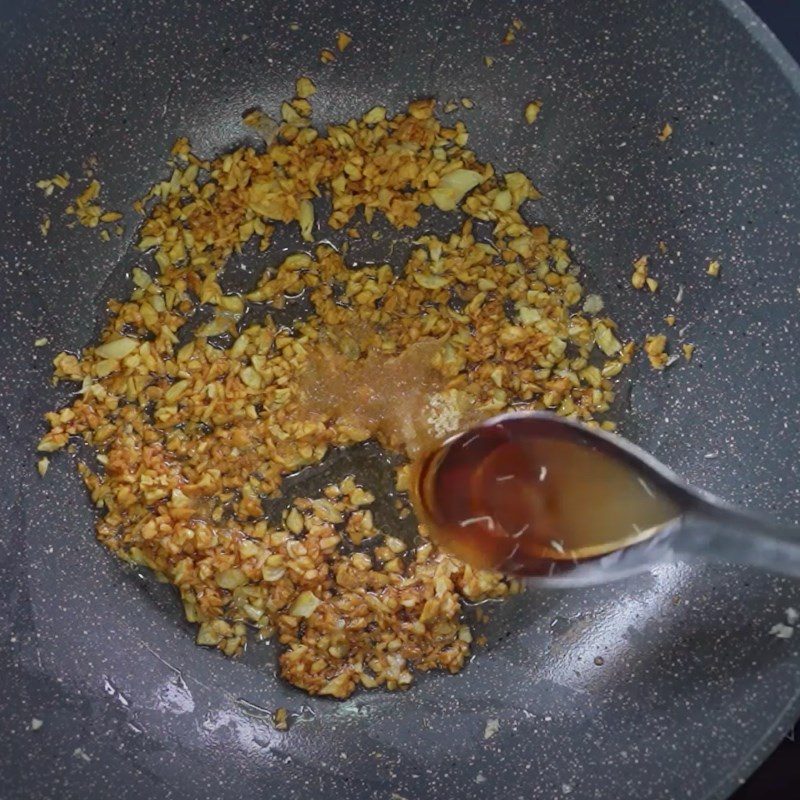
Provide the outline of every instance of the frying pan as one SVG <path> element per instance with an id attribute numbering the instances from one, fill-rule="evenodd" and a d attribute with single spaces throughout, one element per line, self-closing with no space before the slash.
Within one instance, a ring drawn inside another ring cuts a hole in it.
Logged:
<path id="1" fill-rule="evenodd" d="M 696 357 L 658 374 L 638 359 L 619 390 L 622 432 L 694 483 L 733 501 L 800 522 L 797 343 L 800 339 L 800 70 L 739 0 L 537 0 L 533 2 L 273 2 L 163 0 L 38 2 L 1 4 L 0 255 L 0 376 L 2 643 L 0 794 L 5 798 L 316 798 L 346 796 L 358 798 L 723 798 L 769 753 L 800 712 L 800 634 L 783 640 L 768 633 L 800 599 L 798 584 L 739 568 L 668 566 L 637 579 L 596 589 L 558 593 L 531 592 L 491 608 L 485 646 L 460 675 L 426 674 L 406 693 L 360 692 L 344 702 L 310 698 L 274 676 L 275 654 L 268 645 L 251 646 L 239 661 L 197 648 L 170 589 L 121 566 L 92 537 L 93 515 L 68 455 L 58 456 L 44 481 L 36 475 L 33 447 L 42 431 L 41 414 L 69 396 L 47 384 L 53 353 L 88 343 L 99 328 L 105 299 L 127 292 L 136 218 L 126 211 L 126 237 L 102 244 L 94 231 L 65 227 L 67 195 L 45 198 L 32 184 L 63 169 L 76 177 L 93 164 L 107 208 L 125 209 L 165 172 L 164 158 L 175 135 L 188 135 L 199 153 L 213 154 L 244 140 L 240 112 L 255 105 L 274 110 L 302 73 L 315 79 L 315 120 L 343 120 L 381 102 L 396 110 L 414 96 L 472 97 L 476 109 L 464 113 L 476 151 L 501 169 L 524 168 L 546 195 L 531 213 L 571 239 L 588 287 L 602 294 L 626 333 L 637 336 L 663 329 L 662 317 L 673 310 Z M 354 469 L 388 492 L 389 477 L 380 453 L 369 447 L 337 454 L 324 467 L 331 472 Z M 648 297 L 628 287 L 631 260 L 655 249 L 662 240 L 668 253 L 652 262 L 662 290 Z M 329 66 L 317 58 L 343 28 L 354 43 Z M 536 96 L 544 103 L 536 126 L 522 125 L 522 108 Z M 270 257 L 244 256 L 235 275 L 254 275 Z M 276 707 L 290 710 L 290 730 L 277 732 L 267 718 Z M 525 23 L 513 44 L 499 43 L 513 16 Z M 719 281 L 704 274 L 711 257 L 723 263 Z M 45 211 L 54 219 L 46 240 L 37 227 Z M 655 136 L 667 120 L 676 132 L 663 144 Z M 387 250 L 358 256 L 385 259 Z"/>

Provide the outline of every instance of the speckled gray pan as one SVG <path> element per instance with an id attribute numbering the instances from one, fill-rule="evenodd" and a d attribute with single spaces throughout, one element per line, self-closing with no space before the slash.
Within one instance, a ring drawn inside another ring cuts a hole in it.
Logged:
<path id="1" fill-rule="evenodd" d="M 414 96 L 472 97 L 476 108 L 463 112 L 480 157 L 530 173 L 546 196 L 531 212 L 571 239 L 588 287 L 600 293 L 631 336 L 659 330 L 671 311 L 697 355 L 659 374 L 637 359 L 616 412 L 625 434 L 694 482 L 729 499 L 800 522 L 798 395 L 800 388 L 800 70 L 739 0 L 540 0 L 533 2 L 319 2 L 140 0 L 129 2 L 0 2 L 0 434 L 2 473 L 0 508 L 0 704 L 0 798 L 225 800 L 229 798 L 440 800 L 444 798 L 723 799 L 768 754 L 800 712 L 800 631 L 784 640 L 769 633 L 788 607 L 800 607 L 800 585 L 740 569 L 669 566 L 643 578 L 589 592 L 529 593 L 492 609 L 487 645 L 459 675 L 427 674 L 408 693 L 360 693 L 345 702 L 310 698 L 275 678 L 273 650 L 257 644 L 239 661 L 196 647 L 170 590 L 124 568 L 92 538 L 93 514 L 68 455 L 57 455 L 45 480 L 36 476 L 34 442 L 42 432 L 41 413 L 67 395 L 48 386 L 49 361 L 60 348 L 78 349 L 96 332 L 106 297 L 127 291 L 136 217 L 127 211 L 125 238 L 102 244 L 95 231 L 67 228 L 63 208 L 78 186 L 46 199 L 33 183 L 62 169 L 77 177 L 94 156 L 106 207 L 125 209 L 165 172 L 165 156 L 174 137 L 187 134 L 200 152 L 213 154 L 244 139 L 240 112 L 255 105 L 274 110 L 301 73 L 316 80 L 315 120 L 341 120 L 382 102 L 395 109 Z M 367 448 L 329 460 L 330 475 L 356 465 L 380 487 L 387 477 L 379 454 Z M 630 263 L 645 252 L 662 287 L 654 297 L 629 289 Z M 330 66 L 317 58 L 341 27 L 353 35 L 351 47 Z M 266 717 L 279 705 L 290 709 L 294 723 L 287 733 L 274 730 Z M 522 107 L 536 96 L 544 103 L 534 127 L 522 125 Z M 500 44 L 513 16 L 525 23 L 513 45 Z M 704 274 L 710 257 L 722 261 L 720 280 Z M 46 211 L 54 221 L 46 241 L 37 227 Z M 243 259 L 250 276 L 267 263 L 254 256 Z M 675 128 L 668 142 L 655 137 L 666 120 Z"/>

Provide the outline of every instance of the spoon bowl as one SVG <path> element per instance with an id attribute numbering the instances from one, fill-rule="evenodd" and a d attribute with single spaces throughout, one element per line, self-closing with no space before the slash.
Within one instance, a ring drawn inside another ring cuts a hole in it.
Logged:
<path id="1" fill-rule="evenodd" d="M 437 542 L 475 567 L 496 569 L 550 587 L 577 587 L 621 579 L 669 561 L 707 559 L 750 564 L 800 578 L 800 532 L 734 506 L 689 485 L 651 455 L 617 435 L 546 412 L 515 412 L 494 417 L 453 437 L 417 461 L 413 469 L 412 498 L 417 514 Z"/>

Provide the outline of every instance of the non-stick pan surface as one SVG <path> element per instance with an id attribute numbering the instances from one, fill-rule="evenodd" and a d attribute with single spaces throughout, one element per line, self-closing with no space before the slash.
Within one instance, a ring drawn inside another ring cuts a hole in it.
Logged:
<path id="1" fill-rule="evenodd" d="M 2 578 L 0 795 L 4 798 L 285 798 L 638 798 L 723 798 L 769 752 L 800 711 L 800 633 L 786 640 L 769 634 L 789 606 L 800 607 L 800 586 L 741 569 L 669 566 L 643 578 L 589 592 L 528 593 L 497 607 L 485 631 L 490 641 L 460 675 L 428 674 L 407 693 L 361 692 L 345 702 L 309 698 L 274 677 L 274 652 L 256 645 L 238 662 L 196 647 L 169 589 L 125 570 L 92 539 L 93 514 L 68 456 L 55 457 L 45 481 L 36 476 L 34 451 L 42 412 L 67 396 L 48 388 L 49 362 L 55 352 L 90 342 L 107 297 L 127 291 L 135 215 L 127 214 L 125 240 L 102 244 L 94 231 L 66 228 L 63 207 L 81 183 L 47 200 L 33 183 L 62 169 L 77 177 L 93 156 L 107 208 L 126 208 L 165 172 L 164 158 L 175 135 L 189 135 L 199 152 L 213 154 L 242 139 L 241 111 L 255 105 L 274 110 L 301 73 L 316 80 L 316 121 L 341 120 L 382 102 L 395 110 L 413 96 L 471 97 L 477 107 L 464 114 L 480 157 L 530 173 L 547 197 L 532 212 L 572 240 L 588 284 L 632 336 L 663 330 L 663 316 L 673 310 L 697 356 L 658 375 L 637 361 L 617 412 L 624 433 L 692 481 L 729 499 L 800 522 L 797 346 L 800 341 L 800 72 L 739 0 L 540 0 L 536 2 L 307 2 L 145 0 L 109 2 L 4 2 L 0 22 L 0 187 L 0 379 L 1 509 L 0 574 Z M 662 240 L 669 252 L 652 263 L 663 287 L 655 297 L 635 293 L 628 285 L 630 262 Z M 331 66 L 317 58 L 341 28 L 353 34 L 353 45 Z M 299 718 L 287 733 L 275 731 L 266 717 L 280 705 Z M 531 129 L 520 122 L 523 106 L 536 96 L 544 101 L 540 120 Z M 379 460 L 368 449 L 352 454 L 360 474 L 370 474 Z M 514 16 L 525 24 L 513 45 L 499 43 Z M 704 274 L 711 257 L 723 263 L 719 281 Z M 666 120 L 676 132 L 663 144 L 655 136 Z M 45 241 L 38 225 L 45 211 L 54 219 Z M 331 472 L 348 469 L 347 455 L 330 462 Z M 265 265 L 255 257 L 244 265 L 255 273 Z"/>

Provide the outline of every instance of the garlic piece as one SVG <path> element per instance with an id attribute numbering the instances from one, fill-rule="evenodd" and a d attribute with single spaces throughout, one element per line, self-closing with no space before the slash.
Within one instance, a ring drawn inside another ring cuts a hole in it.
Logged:
<path id="1" fill-rule="evenodd" d="M 442 177 L 438 186 L 431 190 L 431 196 L 436 206 L 443 211 L 452 211 L 458 206 L 464 195 L 483 182 L 483 176 L 474 170 L 457 169 Z"/>
<path id="2" fill-rule="evenodd" d="M 314 611 L 321 602 L 311 591 L 305 590 L 295 600 L 290 610 L 291 615 L 297 617 L 308 618 Z"/>
<path id="3" fill-rule="evenodd" d="M 139 346 L 139 342 L 135 339 L 128 337 L 122 337 L 102 344 L 95 348 L 95 354 L 102 359 L 122 359 L 128 355 Z"/>
<path id="4" fill-rule="evenodd" d="M 309 242 L 313 241 L 314 210 L 312 202 L 308 199 L 300 201 L 299 215 L 298 219 L 303 240 Z"/>

